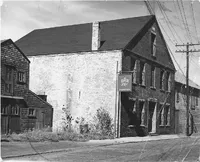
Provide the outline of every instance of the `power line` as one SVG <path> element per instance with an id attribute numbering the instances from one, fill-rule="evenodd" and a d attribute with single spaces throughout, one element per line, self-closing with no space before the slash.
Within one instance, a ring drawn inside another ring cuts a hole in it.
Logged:
<path id="1" fill-rule="evenodd" d="M 190 2 L 191 9 L 192 11 L 192 15 L 194 24 L 196 35 L 197 37 L 196 37 L 199 43 L 200 43 L 199 38 L 198 40 L 198 34 L 195 21 L 195 17 L 194 13 L 193 4 L 194 3 Z"/>
<path id="2" fill-rule="evenodd" d="M 166 41 L 166 44 L 167 48 L 175 62 L 180 70 L 183 74 L 184 76 L 184 73 L 180 66 L 176 60 L 172 52 L 167 43 Z M 149 11 L 151 13 L 155 15 L 155 14 L 152 10 L 151 5 L 148 0 L 146 0 L 145 3 L 146 4 Z M 160 22 L 160 26 L 164 32 L 165 32 L 169 39 L 170 40 L 171 40 L 169 36 L 165 30 L 164 29 L 162 25 L 161 24 Z M 159 20 L 158 21 L 159 23 Z"/>
<path id="3" fill-rule="evenodd" d="M 183 25 L 185 28 L 187 35 L 188 33 L 188 39 L 190 36 L 188 32 L 186 24 L 184 20 L 184 16 L 183 16 L 181 8 L 178 0 L 177 1 L 178 8 L 181 16 L 181 17 L 183 24 Z M 188 24 L 187 23 L 187 25 L 188 25 Z"/>
<path id="4" fill-rule="evenodd" d="M 189 34 L 189 37 L 192 43 L 192 39 L 191 34 L 189 29 L 188 24 L 186 17 L 185 11 L 184 7 L 183 2 L 184 1 L 180 0 L 182 8 L 183 8 L 183 13 L 186 24 L 186 27 Z M 178 2 L 178 1 L 177 0 L 177 2 Z"/>
<path id="5" fill-rule="evenodd" d="M 181 15 L 180 15 L 180 12 L 178 12 L 178 16 L 177 19 L 179 20 L 180 24 L 183 23 L 183 26 L 184 26 L 184 22 L 183 21 L 181 21 L 181 18 L 179 18 Z M 175 11 L 178 11 L 177 7 L 176 6 L 175 0 L 173 0 L 174 7 Z M 181 26 L 176 24 L 178 26 L 182 28 Z M 185 38 L 187 39 L 186 36 L 184 35 Z M 180 11 L 180 10 L 179 10 Z"/>
<path id="6" fill-rule="evenodd" d="M 176 37 L 175 37 L 173 32 L 172 29 L 174 30 L 175 34 L 179 39 L 182 43 L 183 41 L 182 40 L 177 33 L 177 32 L 173 26 L 166 13 L 165 14 L 165 10 L 163 8 L 163 6 L 162 6 L 160 1 L 159 0 L 157 1 L 158 5 L 158 6 L 160 10 L 163 15 L 167 25 L 168 25 L 169 28 L 172 34 L 176 41 L 177 43 Z"/>

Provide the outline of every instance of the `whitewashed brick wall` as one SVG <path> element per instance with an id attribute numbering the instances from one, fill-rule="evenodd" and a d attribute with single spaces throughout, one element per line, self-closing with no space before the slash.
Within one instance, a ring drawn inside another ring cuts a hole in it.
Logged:
<path id="1" fill-rule="evenodd" d="M 97 109 L 102 107 L 108 110 L 114 120 L 115 105 L 116 91 L 116 67 L 118 61 L 118 71 L 121 70 L 122 53 L 119 49 L 115 51 L 85 52 L 80 53 L 60 54 L 51 55 L 35 56 L 30 56 L 29 58 L 31 62 L 30 67 L 30 89 L 39 94 L 47 94 L 47 101 L 52 105 L 54 109 L 53 122 L 53 126 L 54 130 L 60 128 L 61 124 L 61 119 L 63 114 L 62 107 L 69 104 L 69 110 L 74 118 L 79 117 L 84 117 L 88 121 L 92 121 Z"/>

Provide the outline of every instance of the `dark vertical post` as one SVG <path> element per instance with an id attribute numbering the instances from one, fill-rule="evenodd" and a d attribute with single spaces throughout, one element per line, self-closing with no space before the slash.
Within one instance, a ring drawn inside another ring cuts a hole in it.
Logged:
<path id="1" fill-rule="evenodd" d="M 186 92 L 187 96 L 187 100 L 186 105 L 187 103 L 186 108 L 186 135 L 189 136 L 189 87 L 188 83 L 189 79 L 188 80 L 189 76 L 189 43 L 187 43 L 186 48 L 187 48 L 186 53 L 186 90 L 187 88 Z"/>

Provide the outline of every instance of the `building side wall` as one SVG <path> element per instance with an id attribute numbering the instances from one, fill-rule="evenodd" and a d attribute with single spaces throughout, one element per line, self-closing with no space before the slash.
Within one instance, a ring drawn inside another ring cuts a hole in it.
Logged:
<path id="1" fill-rule="evenodd" d="M 175 123 L 174 119 L 175 115 L 175 107 L 174 94 L 175 96 L 174 87 L 174 74 L 175 72 L 173 62 L 172 62 L 168 51 L 166 47 L 163 39 L 156 23 L 151 26 L 155 28 L 156 38 L 156 53 L 154 58 L 151 52 L 151 34 L 152 28 L 150 27 L 143 37 L 140 37 L 137 44 L 133 47 L 131 51 L 125 51 L 123 59 L 123 71 L 133 71 L 133 65 L 131 59 L 139 61 L 136 65 L 137 69 L 136 80 L 136 84 L 133 84 L 132 92 L 128 93 L 122 93 L 126 99 L 123 99 L 127 102 L 124 104 L 122 102 L 122 119 L 121 128 L 122 136 L 134 136 L 138 134 L 135 131 L 136 128 L 130 128 L 129 126 L 131 121 L 133 117 L 129 114 L 132 113 L 129 109 L 133 109 L 131 100 L 136 100 L 137 117 L 141 119 L 140 115 L 141 111 L 139 107 L 139 101 L 144 101 L 145 106 L 145 126 L 141 129 L 142 134 L 148 134 L 148 127 L 150 127 L 148 118 L 150 114 L 149 109 L 149 102 L 152 98 L 157 105 L 156 108 L 156 133 L 159 134 L 174 133 Z M 159 116 L 161 111 L 160 107 L 163 103 L 170 104 L 170 126 L 160 126 L 160 120 Z M 145 82 L 145 86 L 140 85 L 139 81 L 140 79 L 140 70 L 141 72 L 140 65 L 141 63 L 145 63 L 145 76 L 146 80 Z M 155 68 L 155 88 L 151 88 L 151 68 L 153 65 Z M 169 93 L 166 89 L 167 80 L 166 77 L 166 72 L 170 72 L 171 82 L 171 90 Z M 164 87 L 164 91 L 160 89 L 160 82 L 161 70 L 165 71 Z M 130 105 L 126 104 L 128 101 Z M 138 121 L 135 121 L 136 125 Z"/>
<path id="2" fill-rule="evenodd" d="M 3 79 L 1 82 L 1 94 L 3 95 L 18 96 L 22 96 L 22 98 L 27 91 L 29 87 L 29 63 L 28 61 L 22 54 L 14 45 L 15 44 L 10 43 L 10 41 L 9 41 L 2 44 L 1 49 L 1 78 Z M 5 65 L 12 66 L 13 68 L 13 85 L 14 85 L 12 94 L 9 94 L 5 92 L 5 80 L 6 74 Z M 26 84 L 20 84 L 18 83 L 18 79 L 17 77 L 18 71 L 24 72 L 26 76 Z"/>
<path id="3" fill-rule="evenodd" d="M 184 88 L 183 90 L 184 85 L 181 84 L 176 82 L 175 91 L 175 105 L 177 112 L 178 110 L 179 116 L 178 114 L 179 119 L 177 127 L 179 127 L 176 129 L 178 129 L 177 133 L 184 134 L 186 133 L 186 99 L 186 94 Z M 195 125 L 198 132 L 200 131 L 200 93 L 194 93 L 196 94 L 190 95 L 189 106 L 189 110 L 193 116 L 194 122 Z M 193 97 L 197 99 L 195 105 L 192 102 L 191 98 L 193 98 Z M 200 90 L 198 91 L 200 92 Z"/>
<path id="4" fill-rule="evenodd" d="M 54 108 L 53 124 L 54 130 L 61 128 L 62 118 L 64 114 L 62 109 L 66 108 L 67 110 L 72 116 L 75 120 L 78 117 L 84 117 L 87 122 L 92 122 L 97 109 L 101 107 L 109 111 L 110 115 L 114 118 L 115 111 L 116 93 L 116 72 L 117 62 L 120 71 L 121 63 L 121 58 L 122 56 L 121 51 L 104 51 L 100 52 L 88 52 L 68 54 L 60 54 L 41 56 L 33 56 L 29 58 L 31 62 L 30 71 L 30 89 L 39 94 L 44 94 L 48 95 L 48 101 Z"/>

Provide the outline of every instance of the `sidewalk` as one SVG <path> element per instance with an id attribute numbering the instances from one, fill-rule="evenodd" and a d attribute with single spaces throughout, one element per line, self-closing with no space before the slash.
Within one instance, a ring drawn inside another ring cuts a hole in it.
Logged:
<path id="1" fill-rule="evenodd" d="M 130 137 L 113 139 L 99 140 L 91 140 L 87 142 L 74 142 L 70 141 L 50 142 L 30 142 L 32 143 L 26 142 L 2 142 L 1 145 L 1 157 L 4 158 L 12 158 L 16 157 L 33 155 L 49 153 L 67 151 L 72 151 L 75 149 L 79 149 L 91 147 L 105 146 L 118 144 L 129 143 L 137 142 L 152 141 L 159 140 L 174 139 L 183 138 L 186 136 L 172 135 L 158 135 L 160 136 L 156 136 L 136 137 Z"/>

